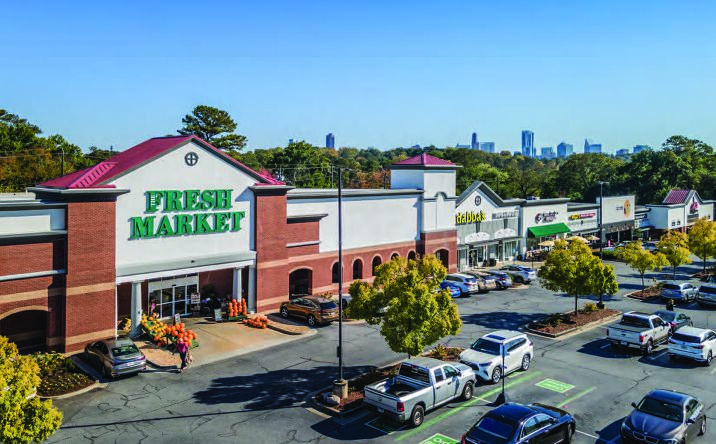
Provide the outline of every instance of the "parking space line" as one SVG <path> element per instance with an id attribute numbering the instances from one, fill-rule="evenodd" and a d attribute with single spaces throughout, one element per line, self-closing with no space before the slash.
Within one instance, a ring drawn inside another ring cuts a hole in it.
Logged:
<path id="1" fill-rule="evenodd" d="M 383 433 L 387 435 L 391 435 L 390 434 L 403 429 L 404 428 L 408 426 L 408 424 L 407 423 L 396 429 L 391 431 L 388 431 L 376 426 L 370 424 L 380 419 L 384 419 L 385 417 L 380 416 L 378 417 L 373 419 L 365 423 L 364 425 L 368 426 Z"/>
<path id="2" fill-rule="evenodd" d="M 611 346 L 612 345 L 608 343 L 608 344 L 605 345 L 600 347 L 600 349 L 604 349 Z"/>
<path id="3" fill-rule="evenodd" d="M 649 357 L 648 359 L 650 360 L 654 360 L 660 357 L 665 354 L 668 350 L 662 350 L 662 351 Z"/>
<path id="4" fill-rule="evenodd" d="M 444 412 L 424 422 L 422 427 L 418 429 L 412 429 L 396 437 L 396 442 L 410 437 L 423 430 L 471 406 L 479 401 L 486 402 L 492 402 L 485 399 L 494 396 L 501 392 L 501 387 L 497 387 L 481 395 L 481 397 L 474 397 L 470 400 L 462 403 L 462 404 Z M 542 372 L 538 371 L 534 371 L 509 382 L 506 382 L 505 387 L 506 389 L 526 382 L 542 374 Z"/>
<path id="5" fill-rule="evenodd" d="M 561 408 L 569 403 L 586 395 L 590 393 L 596 389 L 596 387 L 591 387 L 565 400 L 558 404 L 557 403 L 557 407 Z"/>
<path id="6" fill-rule="evenodd" d="M 420 444 L 458 444 L 460 440 L 456 440 L 448 436 L 440 434 L 436 434 L 421 442 Z"/>
<path id="7" fill-rule="evenodd" d="M 608 441 L 605 439 L 579 430 L 575 430 L 575 433 L 578 433 L 589 437 L 597 440 L 596 443 L 603 442 L 609 444 L 616 442 L 616 440 L 620 438 L 620 436 L 618 435 L 610 440 Z"/>

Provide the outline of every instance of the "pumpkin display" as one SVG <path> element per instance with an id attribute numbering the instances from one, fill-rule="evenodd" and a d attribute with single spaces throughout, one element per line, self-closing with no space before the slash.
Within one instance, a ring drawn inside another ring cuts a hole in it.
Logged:
<path id="1" fill-rule="evenodd" d="M 244 320 L 243 323 L 251 327 L 264 329 L 268 327 L 269 321 L 267 317 L 263 315 L 260 315 L 250 318 Z"/>

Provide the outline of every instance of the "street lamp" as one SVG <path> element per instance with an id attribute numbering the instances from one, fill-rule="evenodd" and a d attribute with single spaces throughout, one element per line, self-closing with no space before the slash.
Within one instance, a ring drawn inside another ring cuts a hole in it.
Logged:
<path id="1" fill-rule="evenodd" d="M 339 276 L 338 297 L 339 318 L 338 333 L 338 342 L 337 353 L 339 370 L 338 374 L 339 376 L 338 380 L 334 381 L 333 388 L 333 394 L 339 397 L 341 400 L 346 398 L 348 394 L 347 382 L 343 377 L 343 353 L 342 344 L 343 322 L 343 297 L 342 293 L 343 287 L 343 268 L 342 245 L 342 173 L 343 169 L 339 167 L 338 170 L 338 241 Z"/>
<path id="2" fill-rule="evenodd" d="M 603 184 L 610 184 L 606 181 L 599 181 L 600 189 L 600 205 L 599 216 L 600 250 L 600 260 L 603 260 Z"/>
<path id="3" fill-rule="evenodd" d="M 505 389 L 505 347 L 505 342 L 501 346 L 501 352 L 502 362 L 501 375 L 502 383 L 501 392 L 496 399 L 493 404 L 494 408 L 495 407 L 505 404 L 507 402 L 506 398 Z"/>

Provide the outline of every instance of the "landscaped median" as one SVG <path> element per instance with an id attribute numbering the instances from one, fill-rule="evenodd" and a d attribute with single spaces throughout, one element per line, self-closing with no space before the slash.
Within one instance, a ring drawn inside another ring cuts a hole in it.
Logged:
<path id="1" fill-rule="evenodd" d="M 96 381 L 90 377 L 77 366 L 70 357 L 66 357 L 58 353 L 53 352 L 51 353 L 39 353 L 32 355 L 40 370 L 41 383 L 37 388 L 37 395 L 42 398 L 50 398 L 62 396 L 75 393 L 95 385 Z"/>
<path id="2" fill-rule="evenodd" d="M 642 290 L 635 291 L 627 294 L 624 296 L 626 297 L 646 302 L 661 300 L 660 294 L 661 292 L 661 285 L 657 284 L 652 286 L 647 287 Z"/>
<path id="3" fill-rule="evenodd" d="M 365 386 L 396 375 L 399 367 L 400 361 L 381 368 L 376 368 L 352 379 L 348 380 L 348 397 L 342 400 L 336 405 L 331 405 L 325 401 L 332 393 L 332 387 L 327 387 L 311 395 L 310 400 L 316 409 L 325 413 L 338 416 L 346 414 L 359 409 L 363 404 Z M 447 347 L 439 345 L 434 349 L 421 355 L 450 362 L 454 362 L 458 361 L 460 353 L 464 350 L 460 347 Z"/>
<path id="4" fill-rule="evenodd" d="M 528 332 L 546 337 L 555 338 L 577 331 L 589 329 L 611 321 L 621 315 L 620 311 L 606 308 L 600 309 L 593 303 L 588 303 L 581 309 L 575 315 L 574 311 L 563 313 L 555 313 L 545 318 L 526 325 L 525 328 Z"/>

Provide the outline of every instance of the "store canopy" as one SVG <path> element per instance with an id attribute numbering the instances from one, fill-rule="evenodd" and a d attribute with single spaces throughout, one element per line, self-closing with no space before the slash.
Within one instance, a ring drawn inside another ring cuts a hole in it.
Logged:
<path id="1" fill-rule="evenodd" d="M 532 227 L 528 228 L 529 236 L 536 238 L 545 237 L 559 234 L 571 232 L 567 225 L 563 223 L 558 223 L 536 227 Z"/>

